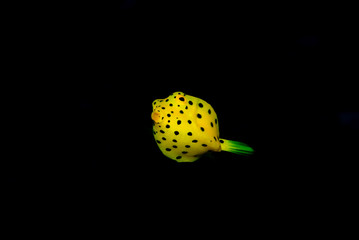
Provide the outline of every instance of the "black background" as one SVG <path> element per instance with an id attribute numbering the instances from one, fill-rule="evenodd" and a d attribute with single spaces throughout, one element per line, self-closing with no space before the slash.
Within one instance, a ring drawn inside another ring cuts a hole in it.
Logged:
<path id="1" fill-rule="evenodd" d="M 356 78 L 356 48 L 349 8 L 341 9 L 331 5 L 292 4 L 226 3 L 218 1 L 121 1 L 116 6 L 94 3 L 53 5 L 27 12 L 27 6 L 17 6 L 15 11 L 26 12 L 23 18 L 9 17 L 9 23 L 16 24 L 17 28 L 10 28 L 9 42 L 14 46 L 7 62 L 13 73 L 12 78 L 41 80 L 37 88 L 47 96 L 41 99 L 41 113 L 47 116 L 36 122 L 45 131 L 44 135 L 39 135 L 29 122 L 24 128 L 32 133 L 23 140 L 43 144 L 35 148 L 37 153 L 20 159 L 11 159 L 5 180 L 8 184 L 27 187 L 46 186 L 49 190 L 55 186 L 76 191 L 95 188 L 122 193 L 127 196 L 136 193 L 148 198 L 154 195 L 178 192 L 187 193 L 173 201 L 191 202 L 192 196 L 204 191 L 212 196 L 227 200 L 239 192 L 241 200 L 256 201 L 262 206 L 261 198 L 268 202 L 273 198 L 298 199 L 310 195 L 311 199 L 337 191 L 345 194 L 357 177 L 354 172 L 355 157 L 358 141 L 358 112 L 355 82 Z M 245 157 L 223 152 L 210 154 L 193 163 L 178 163 L 163 156 L 155 143 L 152 135 L 151 104 L 153 100 L 166 97 L 176 90 L 204 99 L 214 107 L 219 118 L 221 137 L 244 142 L 256 150 L 253 156 Z"/>

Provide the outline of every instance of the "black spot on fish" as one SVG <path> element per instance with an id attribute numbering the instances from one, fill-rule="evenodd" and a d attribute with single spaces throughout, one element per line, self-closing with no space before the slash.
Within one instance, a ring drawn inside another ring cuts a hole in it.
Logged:
<path id="1" fill-rule="evenodd" d="M 162 107 L 162 109 L 165 109 L 165 107 Z"/>
<path id="2" fill-rule="evenodd" d="M 197 114 L 197 116 L 199 119 L 202 118 L 201 114 Z"/>
<path id="3" fill-rule="evenodd" d="M 187 135 L 192 136 L 192 132 L 188 132 Z"/>
<path id="4" fill-rule="evenodd" d="M 215 120 L 215 124 L 217 124 L 218 120 L 216 118 Z"/>
<path id="5" fill-rule="evenodd" d="M 203 108 L 203 104 L 201 103 L 198 104 L 200 108 Z"/>
<path id="6" fill-rule="evenodd" d="M 166 151 L 171 151 L 171 149 L 170 148 L 166 148 Z"/>
<path id="7" fill-rule="evenodd" d="M 177 142 L 177 140 L 175 139 L 171 140 L 174 142 Z"/>
<path id="8" fill-rule="evenodd" d="M 168 105 L 171 107 L 174 105 L 172 103 Z"/>
<path id="9" fill-rule="evenodd" d="M 181 101 L 185 101 L 184 97 L 180 97 L 179 100 Z"/>
<path id="10" fill-rule="evenodd" d="M 207 145 L 206 144 L 202 144 L 203 147 L 207 147 Z"/>
<path id="11" fill-rule="evenodd" d="M 177 148 L 177 146 L 175 145 L 173 145 L 173 148 Z"/>
<path id="12" fill-rule="evenodd" d="M 159 144 L 160 144 L 162 143 L 158 140 L 155 141 Z"/>
<path id="13" fill-rule="evenodd" d="M 181 109 L 180 112 L 182 115 L 184 113 Z"/>
<path id="14" fill-rule="evenodd" d="M 196 143 L 198 142 L 198 140 L 194 140 L 191 142 Z"/>
<path id="15" fill-rule="evenodd" d="M 177 131 L 175 131 L 174 134 L 177 135 L 180 133 Z"/>
<path id="16" fill-rule="evenodd" d="M 169 126 L 167 123 L 166 128 L 170 128 L 170 124 Z"/>
<path id="17" fill-rule="evenodd" d="M 166 140 L 166 138 L 164 137 L 162 137 L 162 140 Z"/>
<path id="18" fill-rule="evenodd" d="M 214 140 L 217 141 L 216 137 L 214 135 Z"/>
<path id="19" fill-rule="evenodd" d="M 179 126 L 181 124 L 181 120 L 178 120 L 177 123 Z"/>
<path id="20" fill-rule="evenodd" d="M 193 102 L 191 101 L 187 102 L 191 105 L 193 105 Z"/>
<path id="21" fill-rule="evenodd" d="M 162 130 L 159 131 L 163 134 L 166 133 Z"/>
<path id="22" fill-rule="evenodd" d="M 185 145 L 186 148 L 190 148 L 190 145 Z"/>
<path id="23" fill-rule="evenodd" d="M 191 120 L 188 120 L 188 123 L 191 124 L 192 123 Z"/>
<path id="24" fill-rule="evenodd" d="M 182 158 L 181 156 L 177 156 L 176 159 L 178 159 L 178 160 Z"/>
<path id="25" fill-rule="evenodd" d="M 220 143 L 224 143 L 224 142 L 221 138 Z"/>
<path id="26" fill-rule="evenodd" d="M 165 102 L 168 102 L 170 100 L 168 99 L 167 98 Z"/>
<path id="27" fill-rule="evenodd" d="M 202 127 L 200 128 L 203 133 L 204 131 L 206 130 Z"/>
<path id="28" fill-rule="evenodd" d="M 171 114 L 167 114 L 168 117 L 171 117 Z"/>
<path id="29" fill-rule="evenodd" d="M 213 122 L 210 123 L 211 127 L 214 127 Z"/>
<path id="30" fill-rule="evenodd" d="M 185 151 L 182 151 L 182 154 L 187 154 L 189 152 Z"/>
<path id="31" fill-rule="evenodd" d="M 211 110 L 209 108 L 208 113 L 211 114 Z"/>

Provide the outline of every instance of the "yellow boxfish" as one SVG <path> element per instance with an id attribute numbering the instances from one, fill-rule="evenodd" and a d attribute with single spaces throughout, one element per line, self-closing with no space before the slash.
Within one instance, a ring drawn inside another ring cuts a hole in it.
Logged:
<path id="1" fill-rule="evenodd" d="M 154 122 L 153 127 L 153 132 L 156 143 L 165 156 L 178 162 L 192 162 L 198 159 L 204 154 L 209 151 L 219 152 L 226 151 L 238 154 L 248 155 L 253 153 L 253 149 L 247 145 L 240 142 L 219 138 L 219 125 L 217 115 L 212 106 L 202 99 L 179 92 L 175 92 L 165 99 L 158 99 L 152 102 L 153 111 L 151 117 Z"/>

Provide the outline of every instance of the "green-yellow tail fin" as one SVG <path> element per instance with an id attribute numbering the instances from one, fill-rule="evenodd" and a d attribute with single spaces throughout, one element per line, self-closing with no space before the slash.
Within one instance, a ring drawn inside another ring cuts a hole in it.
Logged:
<path id="1" fill-rule="evenodd" d="M 241 155 L 249 155 L 253 154 L 254 150 L 250 147 L 247 144 L 236 141 L 229 140 L 225 139 L 220 139 L 222 152 L 223 151 L 226 151 Z"/>

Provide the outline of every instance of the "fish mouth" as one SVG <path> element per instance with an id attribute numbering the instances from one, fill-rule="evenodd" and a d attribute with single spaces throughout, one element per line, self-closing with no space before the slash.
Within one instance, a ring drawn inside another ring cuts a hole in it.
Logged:
<path id="1" fill-rule="evenodd" d="M 153 111 L 151 115 L 152 120 L 156 123 L 159 123 L 161 118 L 161 114 L 158 112 Z"/>
<path id="2" fill-rule="evenodd" d="M 160 103 L 163 102 L 164 99 L 157 99 L 152 102 L 152 107 L 153 109 L 151 114 L 151 118 L 155 123 L 159 123 L 161 121 L 162 117 L 162 115 L 159 109 L 160 109 Z"/>

